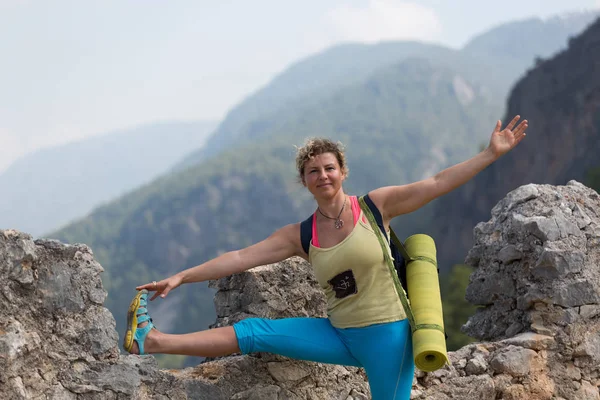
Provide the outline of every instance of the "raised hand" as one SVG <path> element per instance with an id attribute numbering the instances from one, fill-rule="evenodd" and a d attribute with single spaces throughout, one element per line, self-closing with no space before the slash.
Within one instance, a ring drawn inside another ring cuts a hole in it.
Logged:
<path id="1" fill-rule="evenodd" d="M 521 121 L 515 129 L 515 126 L 521 117 L 517 114 L 512 120 L 503 130 L 501 130 L 502 122 L 498 120 L 490 140 L 489 148 L 497 158 L 501 156 L 516 146 L 526 136 L 525 132 L 528 126 L 528 121 L 526 120 Z"/>
<path id="2" fill-rule="evenodd" d="M 165 279 L 158 282 L 157 281 L 136 287 L 136 290 L 140 290 L 145 289 L 151 292 L 155 292 L 153 296 L 150 299 L 150 301 L 154 300 L 157 297 L 165 298 L 168 293 L 172 290 L 180 286 L 182 282 L 182 278 L 177 274 Z"/>

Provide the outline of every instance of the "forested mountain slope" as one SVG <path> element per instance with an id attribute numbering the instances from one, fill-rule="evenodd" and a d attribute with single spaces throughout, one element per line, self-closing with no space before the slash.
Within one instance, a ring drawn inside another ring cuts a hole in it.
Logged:
<path id="1" fill-rule="evenodd" d="M 55 230 L 77 218 L 81 218 L 98 206 L 115 198 L 154 179 L 160 174 L 167 172 L 169 168 L 191 150 L 202 146 L 206 138 L 216 126 L 216 122 L 204 121 L 188 122 L 162 122 L 108 133 L 64 145 L 42 149 L 22 157 L 16 161 L 0 175 L 0 186 L 3 190 L 0 199 L 0 228 L 14 228 L 38 236 Z"/>

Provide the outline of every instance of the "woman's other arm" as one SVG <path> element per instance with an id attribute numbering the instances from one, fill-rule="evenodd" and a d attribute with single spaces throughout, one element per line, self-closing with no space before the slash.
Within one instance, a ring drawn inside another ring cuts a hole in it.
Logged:
<path id="1" fill-rule="evenodd" d="M 182 279 L 182 283 L 203 282 L 201 281 L 213 280 L 241 272 L 257 266 L 269 264 L 281 261 L 295 255 L 299 255 L 298 248 L 300 235 L 299 224 L 291 224 L 280 229 L 267 238 L 260 242 L 240 250 L 232 251 L 221 255 L 211 260 L 192 268 L 180 272 Z"/>
<path id="2" fill-rule="evenodd" d="M 269 237 L 258 243 L 240 250 L 230 251 L 197 266 L 187 269 L 157 283 L 150 283 L 136 287 L 137 290 L 145 289 L 156 292 L 151 300 L 159 296 L 164 297 L 172 290 L 184 283 L 200 282 L 217 279 L 244 271 L 257 266 L 269 264 L 281 261 L 295 255 L 305 257 L 304 253 L 301 248 L 300 237 L 300 223 L 288 225 L 278 230 Z"/>
<path id="3" fill-rule="evenodd" d="M 507 126 L 504 130 L 500 130 L 502 121 L 498 121 L 491 137 L 489 146 L 484 150 L 472 158 L 448 168 L 429 178 L 413 183 L 405 185 L 384 187 L 374 190 L 369 194 L 372 200 L 382 213 L 384 220 L 388 221 L 399 215 L 409 213 L 422 207 L 437 198 L 464 184 L 504 154 L 513 148 L 526 136 L 525 131 L 528 126 L 527 119 L 523 121 L 512 131 L 521 116 L 516 116 Z"/>

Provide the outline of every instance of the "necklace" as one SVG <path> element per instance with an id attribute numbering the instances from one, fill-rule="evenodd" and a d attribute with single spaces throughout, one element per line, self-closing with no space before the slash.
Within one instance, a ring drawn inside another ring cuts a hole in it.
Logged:
<path id="1" fill-rule="evenodd" d="M 342 207 L 337 217 L 335 218 L 330 217 L 326 215 L 321 211 L 319 207 L 318 208 L 319 213 L 326 218 L 333 220 L 334 220 L 334 226 L 336 229 L 340 229 L 344 226 L 344 221 L 340 219 L 340 217 L 345 207 L 347 196 L 345 196 L 344 202 Z"/>

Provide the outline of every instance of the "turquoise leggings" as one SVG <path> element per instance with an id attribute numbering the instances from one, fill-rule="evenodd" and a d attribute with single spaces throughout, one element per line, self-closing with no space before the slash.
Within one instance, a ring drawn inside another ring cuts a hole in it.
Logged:
<path id="1" fill-rule="evenodd" d="M 242 353 L 265 352 L 277 354 L 297 359 L 333 364 L 364 367 L 369 383 L 373 400 L 402 400 L 409 399 L 414 375 L 414 366 L 410 328 L 407 320 L 373 325 L 365 327 L 340 329 L 333 327 L 327 318 L 293 318 L 269 320 L 270 319 L 248 318 L 233 325 Z"/>

